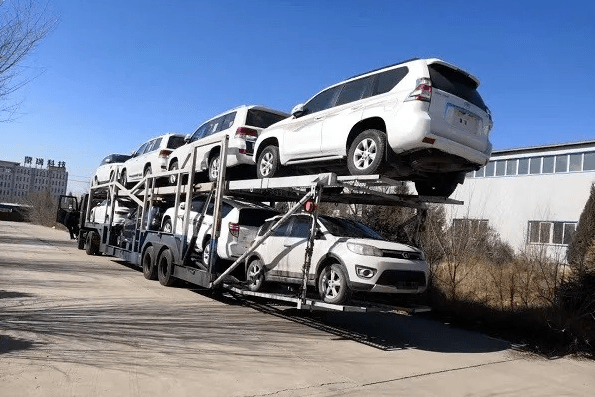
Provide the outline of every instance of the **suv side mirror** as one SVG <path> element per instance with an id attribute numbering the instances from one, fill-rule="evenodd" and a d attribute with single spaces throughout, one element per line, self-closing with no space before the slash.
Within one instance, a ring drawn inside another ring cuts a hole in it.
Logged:
<path id="1" fill-rule="evenodd" d="M 292 116 L 293 116 L 296 118 L 298 118 L 304 115 L 305 113 L 304 104 L 299 104 L 295 106 L 294 107 L 291 112 Z"/>
<path id="2" fill-rule="evenodd" d="M 186 134 L 186 136 L 184 138 L 184 142 L 186 143 L 190 142 L 191 138 L 191 134 Z"/>

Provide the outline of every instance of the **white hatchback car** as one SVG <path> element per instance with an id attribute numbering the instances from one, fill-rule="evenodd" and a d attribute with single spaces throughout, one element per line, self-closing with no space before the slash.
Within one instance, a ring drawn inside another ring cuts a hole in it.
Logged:
<path id="1" fill-rule="evenodd" d="M 455 66 L 438 59 L 415 59 L 359 75 L 334 85 L 317 94 L 306 103 L 295 106 L 291 117 L 276 124 L 263 131 L 256 142 L 254 156 L 259 178 L 278 176 L 281 166 L 330 169 L 333 165 L 340 173 L 348 170 L 351 175 L 381 174 L 398 179 L 414 181 L 419 195 L 449 196 L 464 179 L 466 173 L 480 168 L 488 162 L 492 149 L 489 136 L 493 124 L 490 112 L 477 90 L 479 83 L 477 78 Z"/>
<path id="2" fill-rule="evenodd" d="M 120 168 L 119 180 L 122 185 L 126 186 L 128 182 L 135 182 L 139 181 L 148 174 L 164 172 L 167 168 L 167 161 L 168 157 L 175 149 L 184 144 L 184 135 L 171 133 L 159 136 L 148 141 L 141 145 Z"/>
<path id="3" fill-rule="evenodd" d="M 278 211 L 271 207 L 237 200 L 229 198 L 223 198 L 221 213 L 221 230 L 217 248 L 217 257 L 227 260 L 237 258 L 245 252 L 255 237 L 259 229 L 267 219 L 278 214 Z M 212 230 L 214 206 L 212 200 L 208 207 L 197 235 L 195 251 L 202 253 L 201 258 L 204 264 L 208 263 Z M 188 232 L 188 242 L 192 236 L 193 221 L 202 213 L 206 201 L 207 195 L 201 195 L 193 198 L 191 202 L 190 219 L 190 224 Z M 172 207 L 167 209 L 163 215 L 161 230 L 167 233 L 172 233 L 173 220 L 176 208 Z M 178 211 L 175 229 L 175 234 L 179 235 L 183 233 L 183 226 L 186 214 L 185 203 L 181 203 Z"/>
<path id="4" fill-rule="evenodd" d="M 207 170 L 208 179 L 212 181 L 216 180 L 218 174 L 220 146 L 216 144 L 198 147 L 202 138 L 211 137 L 224 137 L 226 133 L 229 137 L 227 161 L 227 167 L 232 167 L 240 165 L 249 165 L 253 171 L 254 163 L 252 158 L 254 143 L 261 130 L 289 116 L 285 113 L 264 107 L 251 105 L 238 107 L 218 115 L 202 124 L 195 132 L 186 139 L 187 144 L 180 147 L 171 154 L 168 161 L 168 170 L 183 169 L 189 166 L 193 150 L 197 148 L 197 161 L 195 171 L 200 172 Z"/>
<path id="5" fill-rule="evenodd" d="M 105 183 L 116 180 L 118 166 L 122 165 L 126 161 L 131 158 L 131 155 L 119 154 L 110 154 L 103 159 L 98 167 L 92 180 L 92 186 Z"/>
<path id="6" fill-rule="evenodd" d="M 356 221 L 326 216 L 319 216 L 308 280 L 308 284 L 316 286 L 321 298 L 327 303 L 342 304 L 348 300 L 352 291 L 411 294 L 419 294 L 426 290 L 429 279 L 430 270 L 422 252 L 418 249 L 408 245 L 387 241 L 371 229 Z M 308 214 L 297 214 L 290 217 L 288 221 L 279 226 L 247 259 L 246 276 L 248 287 L 253 291 L 259 291 L 266 280 L 290 284 L 301 284 L 306 245 L 313 218 Z M 267 221 L 257 233 L 260 237 L 281 217 L 275 217 Z"/>

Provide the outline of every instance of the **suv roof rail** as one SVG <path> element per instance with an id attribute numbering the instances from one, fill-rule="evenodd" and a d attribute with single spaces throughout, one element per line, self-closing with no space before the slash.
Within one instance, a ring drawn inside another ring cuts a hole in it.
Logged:
<path id="1" fill-rule="evenodd" d="M 384 69 L 388 68 L 402 64 L 421 59 L 416 57 L 417 58 L 413 58 L 407 59 L 397 63 L 385 66 L 371 70 L 350 77 L 344 80 L 349 80 L 357 77 L 371 73 Z"/>

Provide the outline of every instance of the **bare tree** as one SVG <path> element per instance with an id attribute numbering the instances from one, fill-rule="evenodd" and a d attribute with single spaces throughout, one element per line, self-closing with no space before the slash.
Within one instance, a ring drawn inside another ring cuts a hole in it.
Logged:
<path id="1" fill-rule="evenodd" d="M 57 20 L 51 17 L 46 6 L 39 8 L 33 0 L 0 0 L 0 121 L 10 121 L 19 104 L 9 103 L 9 97 L 17 90 L 30 81 L 31 77 L 23 77 L 23 61 L 36 47 L 57 25 Z"/>

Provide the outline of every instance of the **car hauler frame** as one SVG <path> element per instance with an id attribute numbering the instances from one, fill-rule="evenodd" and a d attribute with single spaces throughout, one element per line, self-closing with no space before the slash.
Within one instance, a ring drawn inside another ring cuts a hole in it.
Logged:
<path id="1" fill-rule="evenodd" d="M 146 279 L 158 279 L 164 286 L 170 286 L 178 279 L 209 289 L 223 289 L 237 295 L 265 298 L 293 304 L 299 309 L 351 311 L 358 312 L 403 310 L 411 313 L 425 311 L 430 308 L 418 306 L 391 306 L 367 303 L 344 305 L 331 304 L 307 297 L 307 279 L 316 230 L 319 202 L 403 206 L 417 209 L 417 213 L 411 221 L 422 222 L 428 203 L 459 204 L 463 202 L 445 198 L 395 194 L 395 188 L 401 183 L 378 175 L 356 176 L 338 176 L 332 172 L 301 176 L 229 181 L 226 177 L 226 167 L 228 140 L 227 136 L 222 139 L 205 140 L 200 146 L 220 146 L 220 168 L 216 182 L 195 183 L 195 170 L 197 161 L 196 148 L 185 162 L 183 169 L 169 171 L 155 175 L 149 174 L 129 189 L 116 180 L 91 187 L 89 193 L 82 201 L 79 241 L 79 248 L 85 247 L 88 254 L 102 254 L 115 256 L 142 268 Z M 304 264 L 302 268 L 303 283 L 297 296 L 275 293 L 253 292 L 243 287 L 244 283 L 231 275 L 236 268 L 245 265 L 245 259 L 290 216 L 303 208 L 306 203 L 311 203 L 312 223 L 304 256 Z M 266 233 L 255 240 L 248 250 L 223 271 L 215 266 L 215 254 L 221 227 L 221 204 L 224 195 L 249 201 L 295 203 Z M 203 213 L 194 221 L 192 236 L 189 240 L 190 216 L 185 216 L 181 235 L 175 235 L 179 207 L 183 201 L 188 214 L 193 195 L 200 192 L 209 193 L 209 200 L 213 199 L 214 209 L 209 261 L 206 265 L 192 258 L 197 233 L 208 205 L 204 205 Z M 137 226 L 132 241 L 124 245 L 119 244 L 115 235 L 117 229 L 113 223 L 116 200 L 127 200 L 137 205 Z M 171 233 L 149 229 L 147 215 L 159 202 L 167 203 L 175 208 Z M 93 204 L 98 200 L 106 198 L 113 204 L 109 206 L 108 222 L 88 222 Z M 173 175 L 176 181 L 175 186 L 158 186 L 158 182 Z"/>

